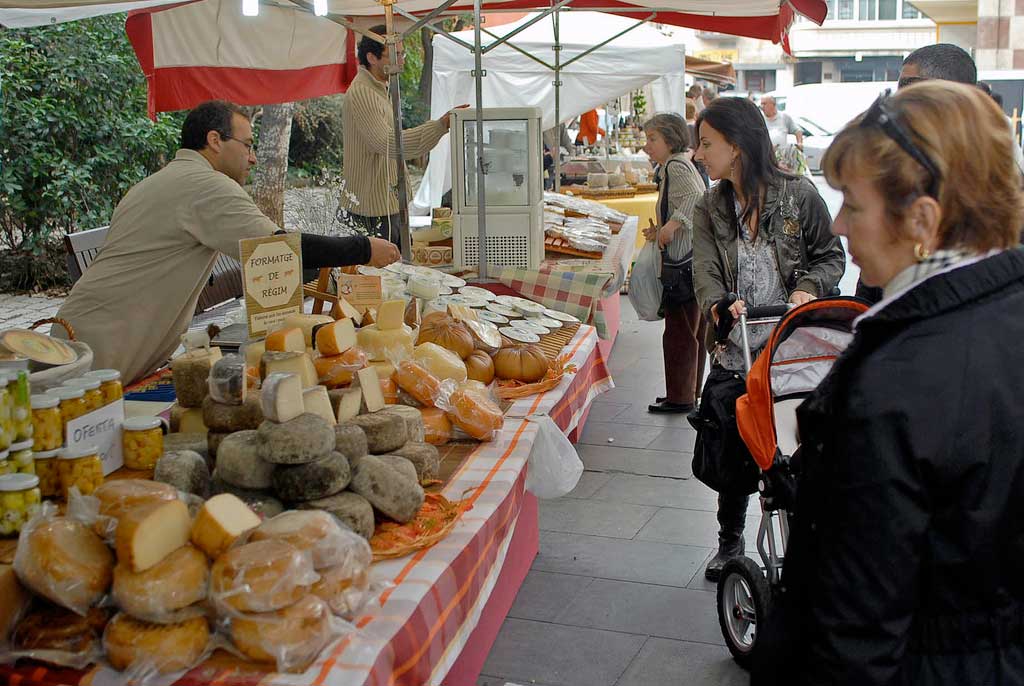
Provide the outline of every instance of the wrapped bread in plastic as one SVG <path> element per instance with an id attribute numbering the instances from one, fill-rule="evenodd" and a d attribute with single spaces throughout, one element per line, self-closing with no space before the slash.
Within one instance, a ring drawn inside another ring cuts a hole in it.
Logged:
<path id="1" fill-rule="evenodd" d="M 67 609 L 37 598 L 25 614 L 20 618 L 11 635 L 11 648 L 18 653 L 61 664 L 84 667 L 86 663 L 92 661 L 102 652 L 100 642 L 104 629 L 113 613 L 109 608 L 91 607 L 85 616 L 81 616 Z"/>
<path id="2" fill-rule="evenodd" d="M 307 594 L 310 588 L 319 578 L 314 569 L 311 555 L 301 551 L 285 541 L 273 539 L 252 542 L 232 548 L 216 560 L 211 571 L 210 597 L 221 611 L 268 612 L 283 608 L 294 603 Z"/>
<path id="3" fill-rule="evenodd" d="M 464 431 L 474 439 L 482 441 L 491 441 L 503 425 L 503 415 L 500 408 L 491 397 L 486 387 L 478 382 L 465 382 L 456 387 L 439 406 L 445 409 L 453 424 Z"/>
<path id="4" fill-rule="evenodd" d="M 112 597 L 121 609 L 138 619 L 156 623 L 176 622 L 183 619 L 180 611 L 206 599 L 209 576 L 209 564 L 204 553 L 191 545 L 186 545 L 176 550 L 155 566 L 143 572 L 134 572 L 129 566 L 122 563 L 117 565 L 114 570 Z"/>
<path id="5" fill-rule="evenodd" d="M 33 592 L 82 616 L 106 594 L 111 584 L 115 559 L 110 550 L 97 534 L 81 522 L 63 517 L 51 516 L 56 508 L 44 505 L 43 513 L 27 523 L 20 535 L 14 561 L 14 568 L 20 582 Z"/>
<path id="6" fill-rule="evenodd" d="M 188 669 L 199 663 L 209 650 L 210 634 L 206 617 L 198 617 L 172 624 L 158 624 L 141 621 L 121 612 L 107 625 L 103 640 L 108 661 L 114 668 L 122 671 L 129 670 L 133 676 L 142 680 L 155 673 L 166 674 Z"/>
<path id="7" fill-rule="evenodd" d="M 325 569 L 320 571 L 321 579 L 312 587 L 312 593 L 324 601 L 335 615 L 351 620 L 361 612 L 369 595 L 369 577 L 366 569 L 355 572 L 343 565 Z"/>
<path id="8" fill-rule="evenodd" d="M 280 611 L 234 617 L 231 623 L 231 637 L 235 645 L 244 655 L 257 662 L 274 663 L 278 672 L 302 672 L 311 664 L 337 633 L 333 623 L 330 610 L 325 602 L 315 595 L 309 595 Z"/>
<path id="9" fill-rule="evenodd" d="M 368 565 L 369 548 L 364 539 L 343 527 L 334 516 L 324 511 L 310 510 L 295 510 L 285 512 L 263 523 L 250 533 L 250 540 L 255 541 L 270 539 L 282 540 L 303 551 L 307 551 L 311 554 L 314 566 L 318 570 L 329 567 L 354 565 L 352 574 Z"/>

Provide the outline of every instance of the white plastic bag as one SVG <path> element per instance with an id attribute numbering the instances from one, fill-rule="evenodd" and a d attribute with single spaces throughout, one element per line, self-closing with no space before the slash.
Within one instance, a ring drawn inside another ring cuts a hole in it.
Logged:
<path id="1" fill-rule="evenodd" d="M 548 415 L 532 415 L 527 420 L 537 425 L 539 430 L 536 442 L 530 455 L 525 487 L 537 497 L 543 499 L 554 499 L 568 494 L 575 488 L 584 470 L 584 466 L 572 444 L 560 429 Z"/>
<path id="2" fill-rule="evenodd" d="M 640 320 L 649 321 L 657 321 L 663 318 L 658 313 L 661 304 L 663 289 L 660 279 L 661 261 L 661 255 L 655 241 L 647 241 L 641 251 L 635 262 L 630 276 L 628 296 Z"/>

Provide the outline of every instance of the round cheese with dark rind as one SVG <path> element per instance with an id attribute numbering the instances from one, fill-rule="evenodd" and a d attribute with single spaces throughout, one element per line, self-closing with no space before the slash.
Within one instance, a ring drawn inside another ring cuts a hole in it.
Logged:
<path id="1" fill-rule="evenodd" d="M 154 481 L 168 484 L 183 492 L 194 494 L 204 498 L 208 495 L 210 487 L 210 472 L 205 460 L 201 455 L 192 451 L 181 451 L 172 453 L 165 453 L 156 463 L 153 477 Z"/>
<path id="2" fill-rule="evenodd" d="M 220 478 L 219 472 L 215 470 L 211 478 L 211 496 L 226 493 L 234 495 L 244 502 L 258 515 L 263 519 L 271 518 L 284 511 L 284 505 L 271 492 L 240 488 L 232 485 Z"/>
<path id="3" fill-rule="evenodd" d="M 415 483 L 419 483 L 419 478 L 415 467 L 411 461 L 405 458 L 395 454 L 386 454 L 377 456 L 381 461 L 399 473 Z"/>
<path id="4" fill-rule="evenodd" d="M 213 432 L 211 431 L 206 434 L 208 460 L 215 465 L 218 451 L 220 444 L 231 433 Z"/>
<path id="5" fill-rule="evenodd" d="M 209 466 L 212 461 L 209 451 L 207 433 L 168 433 L 163 438 L 163 448 L 165 452 L 175 452 L 185 450 L 190 450 L 199 454 L 205 458 Z"/>
<path id="6" fill-rule="evenodd" d="M 343 491 L 334 495 L 297 504 L 297 509 L 313 509 L 325 511 L 333 515 L 354 532 L 368 540 L 373 536 L 375 528 L 375 518 L 373 508 L 365 498 L 351 491 Z"/>
<path id="7" fill-rule="evenodd" d="M 214 401 L 210 396 L 203 401 L 203 420 L 210 432 L 228 433 L 239 431 L 257 429 L 264 418 L 260 402 L 260 393 L 252 390 L 247 396 L 244 402 L 238 405 L 230 405 Z"/>
<path id="8" fill-rule="evenodd" d="M 400 416 L 382 411 L 358 416 L 350 420 L 364 431 L 367 440 L 368 452 L 374 454 L 380 454 L 390 452 L 404 445 L 407 441 L 408 434 L 405 420 Z"/>
<path id="9" fill-rule="evenodd" d="M 351 422 L 340 422 L 334 427 L 335 437 L 335 450 L 341 453 L 351 460 L 356 459 L 368 453 L 368 445 L 366 435 L 362 428 L 356 424 Z"/>
<path id="10" fill-rule="evenodd" d="M 268 462 L 280 465 L 291 465 L 308 463 L 330 454 L 335 448 L 335 427 L 329 424 L 323 417 L 310 413 L 305 413 L 287 422 L 281 423 L 265 421 L 260 425 L 258 431 L 263 443 L 261 447 L 260 456 Z"/>
<path id="11" fill-rule="evenodd" d="M 232 485 L 243 488 L 255 490 L 269 490 L 272 486 L 272 477 L 276 466 L 260 458 L 260 448 L 263 442 L 257 431 L 249 430 L 229 434 L 220 444 L 217 451 L 217 472 L 220 478 Z"/>
<path id="12" fill-rule="evenodd" d="M 305 464 L 278 466 L 273 475 L 274 490 L 282 500 L 290 502 L 303 502 L 333 495 L 343 490 L 351 481 L 351 469 L 348 461 L 341 453 L 333 452 L 327 456 Z"/>
<path id="13" fill-rule="evenodd" d="M 351 490 L 367 499 L 375 509 L 391 519 L 400 523 L 406 523 L 412 520 L 420 510 L 425 498 L 424 492 L 420 485 L 412 481 L 374 456 L 368 455 L 361 459 L 351 482 Z"/>
<path id="14" fill-rule="evenodd" d="M 410 442 L 390 453 L 405 458 L 413 464 L 417 472 L 420 481 L 435 479 L 439 476 L 440 458 L 438 450 L 434 445 L 423 442 Z"/>
<path id="15" fill-rule="evenodd" d="M 380 411 L 401 416 L 406 423 L 407 433 L 407 441 L 423 442 L 425 438 L 425 432 L 422 414 L 417 408 L 401 405 L 389 405 Z"/>

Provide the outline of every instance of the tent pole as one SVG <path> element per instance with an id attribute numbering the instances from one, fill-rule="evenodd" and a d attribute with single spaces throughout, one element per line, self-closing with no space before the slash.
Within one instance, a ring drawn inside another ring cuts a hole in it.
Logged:
<path id="1" fill-rule="evenodd" d="M 486 203 L 485 186 L 486 170 L 484 161 L 483 132 L 483 113 L 482 80 L 483 76 L 481 40 L 481 0 L 474 0 L 474 56 L 475 66 L 474 73 L 475 87 L 476 129 L 476 164 L 478 223 L 478 275 L 481 280 L 487 280 L 488 274 L 486 231 Z"/>
<path id="2" fill-rule="evenodd" d="M 411 244 L 408 215 L 408 191 L 406 175 L 402 129 L 402 119 L 400 93 L 400 76 L 402 69 L 398 66 L 399 62 L 396 43 L 398 39 L 394 24 L 394 11 L 391 0 L 384 0 L 384 4 L 387 36 L 386 41 L 389 54 L 389 92 L 391 99 L 397 160 L 397 185 L 400 244 L 403 261 L 411 261 Z M 389 225 L 389 239 L 393 229 Z"/>
<path id="3" fill-rule="evenodd" d="M 553 186 L 554 192 L 559 193 L 561 189 L 561 164 L 560 155 L 562 132 L 561 125 L 560 100 L 561 74 L 561 66 L 560 55 L 562 47 L 560 43 L 559 18 L 559 10 L 557 6 L 552 14 L 553 22 L 553 49 L 555 53 L 554 62 L 555 114 L 555 124 L 557 136 L 557 141 L 556 149 L 552 151 L 554 166 L 554 181 Z"/>

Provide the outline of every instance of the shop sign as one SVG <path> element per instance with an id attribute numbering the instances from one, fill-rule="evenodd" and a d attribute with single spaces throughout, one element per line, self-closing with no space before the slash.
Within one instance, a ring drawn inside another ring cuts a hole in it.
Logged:
<path id="1" fill-rule="evenodd" d="M 288 315 L 302 313 L 302 275 L 301 237 L 297 232 L 239 241 L 244 289 L 250 337 L 274 330 Z"/>

